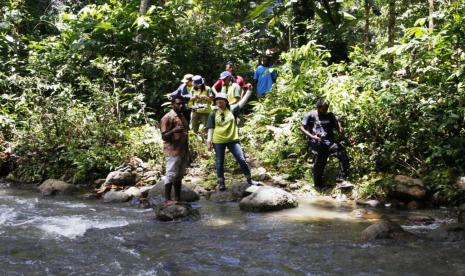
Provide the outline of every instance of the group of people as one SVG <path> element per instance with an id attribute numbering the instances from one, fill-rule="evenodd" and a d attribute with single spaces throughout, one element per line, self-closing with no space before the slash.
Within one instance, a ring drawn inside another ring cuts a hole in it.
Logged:
<path id="1" fill-rule="evenodd" d="M 188 147 L 188 136 L 189 126 L 197 134 L 201 123 L 207 131 L 207 148 L 215 151 L 215 165 L 218 184 L 218 188 L 221 192 L 226 189 L 224 171 L 224 164 L 226 148 L 234 156 L 242 171 L 248 184 L 257 185 L 258 183 L 252 179 L 250 168 L 246 161 L 240 142 L 237 120 L 238 115 L 244 107 L 256 87 L 256 96 L 259 98 L 270 92 L 273 84 L 276 80 L 277 74 L 271 65 L 269 57 L 264 57 L 261 64 L 256 68 L 254 75 L 254 85 L 248 83 L 234 71 L 234 64 L 228 62 L 224 71 L 212 87 L 207 86 L 204 79 L 199 75 L 188 74 L 183 77 L 182 84 L 170 95 L 172 108 L 161 120 L 160 127 L 164 143 L 163 152 L 166 160 L 165 189 L 165 196 L 166 204 L 172 204 L 181 200 L 181 183 L 189 162 Z M 349 160 L 343 146 L 335 141 L 333 131 L 336 130 L 342 134 L 342 128 L 334 115 L 328 111 L 329 103 L 322 99 L 317 102 L 317 110 L 309 113 L 304 118 L 301 129 L 308 137 L 315 156 L 313 171 L 315 188 L 323 188 L 323 173 L 328 157 L 334 153 L 339 159 L 341 164 L 341 172 L 338 180 L 345 181 L 349 166 Z M 172 200 L 172 191 L 174 187 L 174 200 Z"/>

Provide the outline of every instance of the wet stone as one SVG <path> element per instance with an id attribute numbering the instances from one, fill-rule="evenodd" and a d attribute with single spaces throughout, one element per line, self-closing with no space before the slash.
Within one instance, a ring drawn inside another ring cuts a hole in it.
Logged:
<path id="1" fill-rule="evenodd" d="M 427 237 L 435 241 L 444 241 L 451 242 L 464 241 L 465 239 L 465 223 L 456 223 L 458 224 L 454 224 L 444 225 L 428 233 Z"/>
<path id="2" fill-rule="evenodd" d="M 103 198 L 103 199 L 105 203 L 118 203 L 127 202 L 130 198 L 130 196 L 124 192 L 120 191 L 110 191 L 106 193 L 105 194 Z"/>
<path id="3" fill-rule="evenodd" d="M 298 206 L 297 198 L 293 195 L 281 189 L 273 187 L 267 186 L 262 186 L 255 191 L 251 194 L 241 200 L 239 204 L 240 209 L 246 211 L 258 212 L 271 211 L 275 211 L 290 208 L 294 208 Z"/>
<path id="4" fill-rule="evenodd" d="M 45 181 L 38 187 L 39 190 L 43 196 L 50 196 L 58 194 L 69 194 L 73 193 L 76 189 L 76 187 L 72 184 L 60 180 L 54 179 L 49 179 Z"/>
<path id="5" fill-rule="evenodd" d="M 391 221 L 385 220 L 367 227 L 361 234 L 361 240 L 365 242 L 370 241 L 377 239 L 403 239 L 413 237 L 413 235 L 405 231 L 400 225 L 396 223 Z"/>
<path id="6" fill-rule="evenodd" d="M 156 218 L 161 221 L 171 221 L 180 219 L 191 218 L 199 218 L 200 216 L 199 212 L 195 209 L 188 203 L 183 203 L 179 202 L 172 205 L 165 206 L 167 205 L 161 205 L 155 208 Z"/>
<path id="7" fill-rule="evenodd" d="M 109 173 L 106 179 L 105 184 L 109 184 L 125 186 L 132 186 L 136 184 L 136 175 L 132 173 L 130 169 L 129 170 L 125 170 L 123 171 L 119 170 L 115 171 Z"/>
<path id="8" fill-rule="evenodd" d="M 409 216 L 407 223 L 417 225 L 429 225 L 434 223 L 435 221 L 436 220 L 432 217 L 428 216 L 411 216 L 410 218 Z"/>

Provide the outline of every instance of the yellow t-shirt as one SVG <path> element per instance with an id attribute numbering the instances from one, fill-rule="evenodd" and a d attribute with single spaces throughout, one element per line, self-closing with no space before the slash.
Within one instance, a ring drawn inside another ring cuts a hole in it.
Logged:
<path id="1" fill-rule="evenodd" d="M 238 128 L 234 114 L 237 114 L 239 110 L 239 106 L 232 106 L 231 110 L 227 109 L 223 112 L 216 110 L 210 113 L 208 121 L 207 128 L 213 128 L 213 133 L 212 142 L 216 144 L 220 144 L 232 142 L 239 141 L 239 135 Z"/>

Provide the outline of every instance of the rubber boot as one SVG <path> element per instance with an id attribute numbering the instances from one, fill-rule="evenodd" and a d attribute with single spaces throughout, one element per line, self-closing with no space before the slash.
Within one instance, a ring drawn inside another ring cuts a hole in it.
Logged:
<path id="1" fill-rule="evenodd" d="M 171 199 L 171 193 L 172 187 L 172 183 L 166 183 L 165 186 L 165 201 L 170 201 Z"/>
<path id="2" fill-rule="evenodd" d="M 223 191 L 226 190 L 225 183 L 225 181 L 223 180 L 218 180 L 218 187 L 219 191 Z"/>
<path id="3" fill-rule="evenodd" d="M 253 178 L 247 177 L 249 178 L 245 178 L 247 179 L 247 183 L 250 185 L 258 185 L 260 184 L 252 179 Z"/>
<path id="4" fill-rule="evenodd" d="M 179 202 L 180 200 L 181 202 L 181 192 L 182 184 L 181 182 L 177 182 L 175 183 L 174 184 L 174 200 Z"/>

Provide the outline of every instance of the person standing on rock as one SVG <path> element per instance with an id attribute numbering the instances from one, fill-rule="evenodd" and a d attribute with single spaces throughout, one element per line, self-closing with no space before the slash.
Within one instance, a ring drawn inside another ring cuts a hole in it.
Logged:
<path id="1" fill-rule="evenodd" d="M 334 129 L 338 132 L 340 137 L 345 137 L 343 129 L 341 125 L 333 113 L 328 112 L 329 104 L 325 99 L 321 98 L 317 100 L 316 105 L 317 110 L 313 110 L 305 115 L 301 126 L 301 130 L 309 139 L 310 147 L 314 155 L 313 170 L 313 177 L 315 188 L 318 190 L 322 189 L 324 185 L 324 170 L 329 156 L 334 155 L 339 159 L 340 169 L 339 175 L 337 179 L 341 187 L 347 187 L 352 185 L 346 181 L 349 168 L 349 159 L 344 146 L 335 141 Z"/>
<path id="2" fill-rule="evenodd" d="M 199 75 L 197 75 L 192 78 L 193 82 L 193 88 L 191 91 L 191 98 L 188 105 L 192 109 L 191 122 L 191 129 L 195 132 L 193 133 L 198 133 L 200 124 L 206 129 L 209 114 L 212 110 L 211 106 L 213 97 L 213 93 L 210 87 L 205 85 L 205 80 Z"/>
<path id="3" fill-rule="evenodd" d="M 224 172 L 224 167 L 225 151 L 227 147 L 231 153 L 232 153 L 239 165 L 247 180 L 247 183 L 251 185 L 256 185 L 257 183 L 251 179 L 251 172 L 239 142 L 239 135 L 236 117 L 245 104 L 252 93 L 250 89 L 237 104 L 231 105 L 229 103 L 228 95 L 225 93 L 218 93 L 215 97 L 215 103 L 218 108 L 209 114 L 208 123 L 207 127 L 208 131 L 207 145 L 209 150 L 215 149 L 216 164 L 215 162 L 218 184 L 218 189 L 221 191 L 226 190 Z"/>
<path id="4" fill-rule="evenodd" d="M 165 190 L 165 203 L 168 205 L 173 204 L 181 200 L 181 191 L 182 179 L 188 164 L 189 157 L 188 152 L 188 134 L 189 126 L 187 121 L 183 114 L 185 104 L 184 97 L 177 95 L 172 97 L 171 102 L 172 106 L 172 110 L 165 114 L 161 120 L 160 125 L 161 132 L 164 143 L 163 148 L 163 152 L 166 162 L 166 173 L 164 178 Z M 174 188 L 174 202 L 171 198 L 171 192 L 173 186 Z"/>

